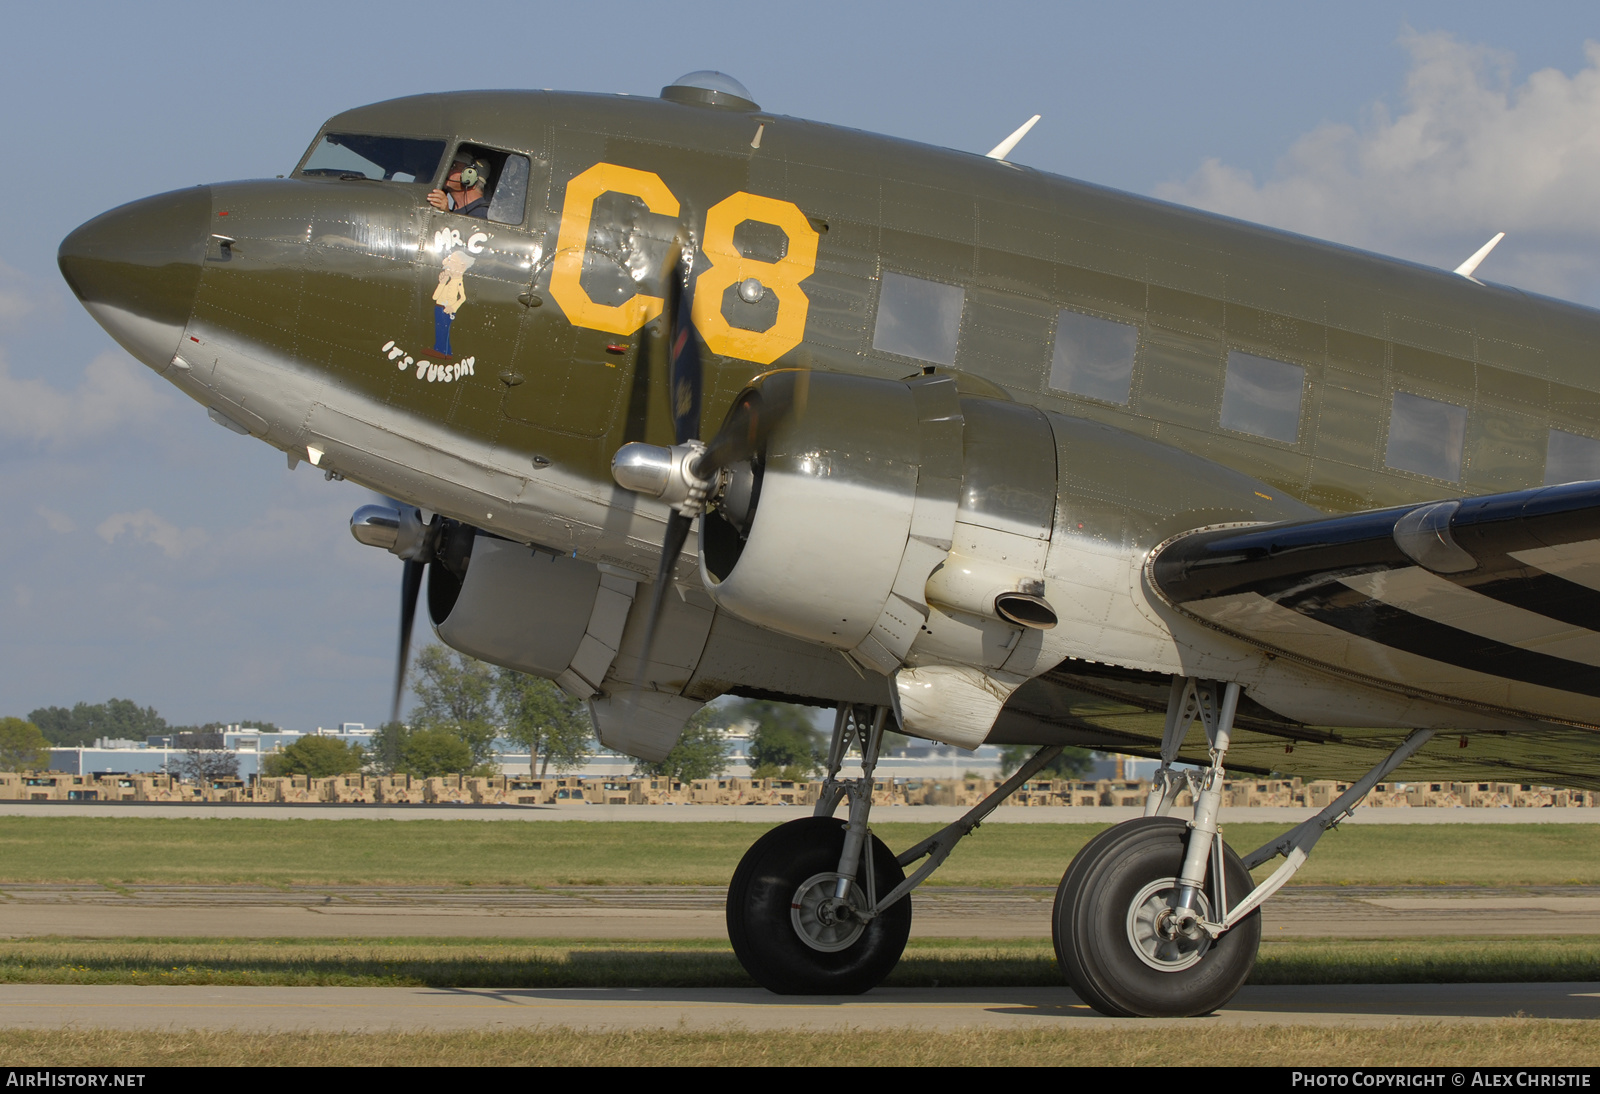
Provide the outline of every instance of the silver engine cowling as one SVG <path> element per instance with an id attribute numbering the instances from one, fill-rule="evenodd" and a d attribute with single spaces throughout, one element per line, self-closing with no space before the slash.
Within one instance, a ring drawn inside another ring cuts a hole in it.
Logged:
<path id="1" fill-rule="evenodd" d="M 929 633 L 930 604 L 964 617 L 980 631 L 988 620 L 999 633 L 1054 624 L 1054 615 L 1044 598 L 1043 569 L 1057 498 L 1054 436 L 1042 412 L 1001 399 L 963 396 L 953 375 L 935 374 L 900 381 L 832 373 L 781 371 L 763 375 L 740 398 L 758 400 L 765 423 L 762 444 L 749 458 L 731 467 L 700 532 L 702 577 L 718 606 L 751 623 L 844 651 L 861 666 L 886 674 L 902 669 L 920 637 Z"/>

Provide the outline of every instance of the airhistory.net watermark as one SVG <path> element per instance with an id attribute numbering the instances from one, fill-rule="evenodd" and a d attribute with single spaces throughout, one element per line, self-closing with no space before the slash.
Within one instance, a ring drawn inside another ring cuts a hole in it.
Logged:
<path id="1" fill-rule="evenodd" d="M 72 1087 L 97 1088 L 135 1088 L 144 1087 L 145 1072 L 88 1072 L 75 1069 L 7 1069 L 5 1087 L 59 1088 Z"/>

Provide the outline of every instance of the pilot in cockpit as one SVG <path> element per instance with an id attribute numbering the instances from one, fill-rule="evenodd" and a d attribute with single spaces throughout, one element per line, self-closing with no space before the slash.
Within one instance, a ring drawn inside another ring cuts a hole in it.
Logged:
<path id="1" fill-rule="evenodd" d="M 464 148 L 458 151 L 447 175 L 443 189 L 431 190 L 426 199 L 435 208 L 481 219 L 488 219 L 489 203 L 485 191 L 490 182 L 491 169 L 487 161 Z"/>

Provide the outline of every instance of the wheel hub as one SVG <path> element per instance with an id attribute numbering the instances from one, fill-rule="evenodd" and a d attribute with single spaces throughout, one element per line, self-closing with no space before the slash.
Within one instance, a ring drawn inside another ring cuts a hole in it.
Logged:
<path id="1" fill-rule="evenodd" d="M 791 921 L 798 936 L 808 947 L 821 952 L 836 952 L 847 948 L 856 942 L 864 931 L 869 917 L 865 913 L 865 894 L 852 879 L 849 884 L 848 897 L 842 900 L 835 895 L 841 875 L 835 872 L 815 874 L 799 886 L 791 902 Z"/>
<path id="2" fill-rule="evenodd" d="M 1127 918 L 1127 936 L 1134 953 L 1149 967 L 1165 972 L 1178 972 L 1191 967 L 1200 961 L 1212 944 L 1211 936 L 1200 924 L 1200 919 L 1210 919 L 1211 909 L 1205 893 L 1197 893 L 1193 910 L 1172 908 L 1172 898 L 1178 887 L 1177 878 L 1164 878 L 1152 882 L 1139 891 L 1131 903 Z"/>

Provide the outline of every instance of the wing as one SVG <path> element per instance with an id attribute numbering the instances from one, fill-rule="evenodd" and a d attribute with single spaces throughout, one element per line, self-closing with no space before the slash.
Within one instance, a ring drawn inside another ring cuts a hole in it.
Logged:
<path id="1" fill-rule="evenodd" d="M 1152 551 L 1147 570 L 1150 587 L 1182 614 L 1263 649 L 1358 681 L 1478 711 L 1507 715 L 1529 726 L 1526 732 L 1473 734 L 1470 750 L 1455 738 L 1438 740 L 1406 766 L 1411 778 L 1491 778 L 1600 788 L 1600 491 L 1600 481 L 1267 525 L 1202 529 L 1175 537 Z M 1007 708 L 1007 737 L 1027 738 L 1028 724 L 1045 737 L 1113 751 L 1151 755 L 1159 748 L 1168 677 L 1070 661 L 1021 689 Z M 1241 710 L 1229 767 L 1339 778 L 1368 767 L 1403 738 L 1405 731 L 1306 725 L 1246 701 Z"/>
<path id="2" fill-rule="evenodd" d="M 1504 712 L 1595 727 L 1600 725 L 1600 601 L 1600 483 L 1590 482 L 1248 529 L 1219 529 L 1183 535 L 1157 549 L 1150 563 L 1151 584 L 1177 609 L 1211 626 L 1280 653 L 1381 683 Z"/>
<path id="3" fill-rule="evenodd" d="M 1017 689 L 1001 715 L 991 742 L 1036 744 L 1063 743 L 1100 751 L 1158 758 L 1171 676 L 1123 669 L 1082 661 L 1069 661 Z M 1408 782 L 1488 780 L 1600 790 L 1600 740 L 1592 729 L 1543 723 L 1518 732 L 1476 732 L 1465 738 L 1442 734 L 1407 762 L 1400 773 Z M 1351 779 L 1374 766 L 1405 739 L 1410 730 L 1309 724 L 1282 716 L 1242 696 L 1228 757 L 1229 771 L 1265 775 L 1276 772 L 1311 779 Z M 1208 761 L 1202 734 L 1191 732 L 1179 761 L 1204 766 Z"/>

